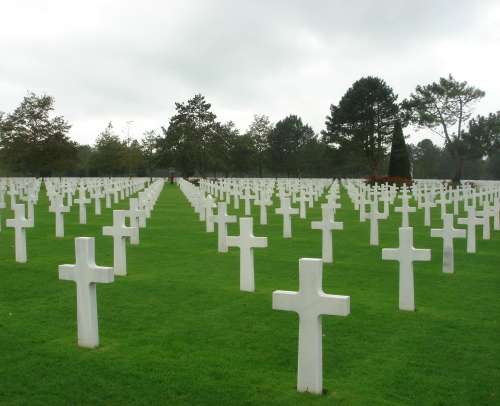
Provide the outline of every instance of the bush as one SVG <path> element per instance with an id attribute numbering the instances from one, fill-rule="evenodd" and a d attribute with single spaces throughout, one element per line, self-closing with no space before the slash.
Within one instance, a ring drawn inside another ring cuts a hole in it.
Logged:
<path id="1" fill-rule="evenodd" d="M 410 179 L 404 178 L 397 176 L 391 176 L 387 175 L 380 177 L 370 176 L 366 179 L 365 179 L 364 183 L 368 185 L 375 185 L 375 183 L 382 184 L 388 183 L 388 184 L 397 186 L 399 188 L 403 186 L 404 184 L 408 186 L 408 187 L 412 185 L 413 181 Z"/>

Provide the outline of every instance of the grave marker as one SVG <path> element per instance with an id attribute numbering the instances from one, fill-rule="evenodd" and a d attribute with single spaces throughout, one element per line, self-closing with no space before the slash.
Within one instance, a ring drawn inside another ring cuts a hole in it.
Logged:
<path id="1" fill-rule="evenodd" d="M 477 218 L 475 215 L 475 206 L 467 206 L 466 210 L 468 214 L 468 218 L 458 218 L 457 220 L 458 224 L 462 224 L 467 225 L 467 253 L 476 253 L 476 237 L 475 226 L 478 225 L 484 224 L 484 218 Z"/>
<path id="2" fill-rule="evenodd" d="M 127 227 L 125 224 L 125 210 L 113 210 L 113 226 L 107 226 L 103 227 L 103 235 L 112 236 L 114 240 L 113 246 L 114 248 L 114 275 L 126 276 L 127 272 L 126 267 L 126 249 L 125 238 L 133 236 L 137 233 L 137 229 L 134 227 Z"/>
<path id="3" fill-rule="evenodd" d="M 323 262 L 333 263 L 332 230 L 339 230 L 343 229 L 343 222 L 335 222 L 333 217 L 332 212 L 329 207 L 322 207 L 322 221 L 316 222 L 311 222 L 311 229 L 318 229 L 322 230 L 322 258 Z"/>
<path id="4" fill-rule="evenodd" d="M 443 238 L 443 273 L 454 273 L 454 251 L 453 238 L 466 238 L 466 231 L 461 229 L 455 229 L 453 226 L 453 214 L 444 214 L 442 218 L 444 222 L 443 229 L 431 229 L 431 237 L 439 237 Z"/>
<path id="5" fill-rule="evenodd" d="M 15 231 L 15 252 L 16 262 L 21 263 L 27 263 L 26 236 L 26 228 L 30 228 L 34 227 L 34 219 L 25 219 L 25 208 L 24 204 L 14 204 L 13 209 L 15 213 L 15 219 L 6 219 L 6 227 L 13 227 Z"/>
<path id="6" fill-rule="evenodd" d="M 78 345 L 83 347 L 94 348 L 99 347 L 96 289 L 96 283 L 110 283 L 114 281 L 113 268 L 98 266 L 95 263 L 95 239 L 88 237 L 80 237 L 75 239 L 76 262 L 75 265 L 59 265 L 59 279 L 64 280 L 72 280 L 76 282 L 77 292 L 77 315 L 78 337 Z"/>
<path id="7" fill-rule="evenodd" d="M 299 214 L 299 209 L 292 208 L 290 205 L 290 197 L 286 197 L 281 200 L 281 207 L 276 209 L 274 213 L 283 215 L 283 238 L 292 238 L 291 217 L 292 214 Z"/>
<path id="8" fill-rule="evenodd" d="M 298 368 L 297 390 L 301 392 L 309 392 L 321 395 L 323 389 L 322 376 L 322 314 L 346 316 L 350 313 L 350 296 L 329 295 L 324 293 L 322 289 L 322 261 L 318 259 L 303 258 L 299 260 L 299 271 L 300 287 L 298 292 L 278 291 L 273 292 L 273 309 L 277 310 L 296 311 L 299 315 L 299 335 Z"/>
<path id="9" fill-rule="evenodd" d="M 55 195 L 53 204 L 49 208 L 49 212 L 55 212 L 55 217 L 56 237 L 64 237 L 64 213 L 70 211 L 70 207 L 63 205 L 63 195 Z"/>
<path id="10" fill-rule="evenodd" d="M 399 261 L 400 267 L 399 294 L 399 310 L 415 311 L 414 296 L 414 288 L 413 261 L 430 261 L 431 257 L 431 249 L 415 249 L 413 246 L 413 228 L 410 227 L 406 228 L 401 227 L 399 230 L 399 248 L 395 249 L 382 248 L 382 260 L 395 260 Z"/>
<path id="11" fill-rule="evenodd" d="M 215 216 L 209 216 L 209 221 L 213 222 L 218 224 L 218 252 L 222 252 L 224 253 L 228 252 L 228 248 L 226 240 L 227 236 L 227 223 L 232 223 L 237 221 L 237 217 L 233 215 L 227 215 L 227 202 L 219 202 L 217 206 L 218 206 L 218 214 Z"/>
<path id="12" fill-rule="evenodd" d="M 267 237 L 254 237 L 253 232 L 253 218 L 240 218 L 240 237 L 228 236 L 226 239 L 228 247 L 240 247 L 240 290 L 244 291 L 255 292 L 254 271 L 254 260 L 253 249 L 267 247 Z"/>

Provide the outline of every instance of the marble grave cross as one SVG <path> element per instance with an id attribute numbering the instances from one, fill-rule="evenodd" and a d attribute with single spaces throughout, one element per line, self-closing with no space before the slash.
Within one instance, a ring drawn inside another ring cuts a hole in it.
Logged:
<path id="1" fill-rule="evenodd" d="M 253 234 L 253 218 L 239 218 L 240 228 L 240 236 L 228 236 L 226 239 L 228 247 L 240 247 L 240 290 L 244 291 L 253 292 L 255 291 L 254 273 L 254 263 L 253 248 L 263 248 L 267 247 L 267 237 L 255 237 Z"/>
<path id="2" fill-rule="evenodd" d="M 462 224 L 467 225 L 467 253 L 476 253 L 476 234 L 475 225 L 484 225 L 486 219 L 482 218 L 479 218 L 475 216 L 476 211 L 474 206 L 467 206 L 466 210 L 468 214 L 467 218 L 458 218 L 457 220 L 458 224 Z"/>
<path id="3" fill-rule="evenodd" d="M 335 222 L 332 213 L 331 209 L 328 207 L 322 207 L 322 221 L 311 222 L 311 229 L 317 229 L 322 230 L 322 258 L 323 262 L 332 263 L 333 261 L 332 232 L 332 230 L 343 230 L 343 222 Z"/>
<path id="4" fill-rule="evenodd" d="M 402 206 L 398 207 L 394 207 L 396 212 L 401 212 L 402 214 L 402 228 L 408 228 L 409 226 L 409 218 L 408 214 L 411 212 L 416 212 L 416 207 L 409 206 L 408 202 L 410 198 L 410 196 L 405 193 L 401 196 L 398 197 L 403 200 L 402 201 Z M 406 189 L 403 190 L 406 191 Z"/>
<path id="5" fill-rule="evenodd" d="M 283 238 L 292 238 L 291 217 L 292 214 L 299 214 L 299 209 L 293 208 L 290 205 L 290 197 L 286 197 L 281 200 L 281 207 L 274 210 L 276 214 L 282 214 L 284 218 L 283 221 Z"/>
<path id="6" fill-rule="evenodd" d="M 70 206 L 63 206 L 63 196 L 58 194 L 54 196 L 54 200 L 53 204 L 49 208 L 49 212 L 55 212 L 55 217 L 56 237 L 64 237 L 64 213 L 70 211 Z"/>
<path id="7" fill-rule="evenodd" d="M 79 223 L 82 224 L 86 224 L 86 209 L 85 205 L 91 203 L 91 199 L 87 198 L 86 197 L 86 189 L 84 188 L 79 188 L 79 197 L 73 201 L 77 204 L 79 204 Z"/>
<path id="8" fill-rule="evenodd" d="M 387 216 L 385 212 L 378 212 L 378 202 L 376 199 L 370 202 L 370 212 L 364 214 L 364 218 L 370 220 L 370 245 L 379 245 L 379 236 L 378 219 L 387 219 Z"/>
<path id="9" fill-rule="evenodd" d="M 431 237 L 439 237 L 443 238 L 443 273 L 454 273 L 454 251 L 453 238 L 466 238 L 466 231 L 462 229 L 455 229 L 453 226 L 453 214 L 447 214 L 445 213 L 442 217 L 444 222 L 443 229 L 431 229 Z"/>
<path id="10" fill-rule="evenodd" d="M 76 282 L 77 292 L 77 313 L 78 345 L 83 347 L 94 348 L 99 346 L 96 289 L 96 283 L 109 283 L 114 282 L 113 268 L 98 266 L 95 263 L 95 239 L 90 237 L 80 237 L 75 239 L 76 261 L 76 265 L 59 265 L 59 279 L 64 280 L 72 280 Z"/>
<path id="11" fill-rule="evenodd" d="M 139 208 L 139 198 L 129 198 L 129 210 L 126 211 L 125 216 L 130 218 L 130 227 L 136 228 L 136 233 L 130 236 L 130 244 L 135 245 L 139 245 L 139 219 L 146 216 L 146 211 Z"/>
<path id="12" fill-rule="evenodd" d="M 15 219 L 6 219 L 6 227 L 13 227 L 15 231 L 15 252 L 16 262 L 21 263 L 27 263 L 26 236 L 26 228 L 30 228 L 34 227 L 34 219 L 25 219 L 25 208 L 24 204 L 14 204 L 13 209 L 15 213 Z"/>
<path id="13" fill-rule="evenodd" d="M 218 224 L 218 252 L 228 253 L 228 248 L 226 240 L 227 236 L 227 223 L 233 223 L 237 221 L 237 217 L 234 215 L 227 215 L 227 202 L 220 202 L 217 204 L 218 210 L 218 214 L 216 215 L 209 216 L 209 221 L 213 222 Z"/>
<path id="14" fill-rule="evenodd" d="M 414 296 L 414 286 L 413 261 L 431 261 L 431 249 L 415 249 L 413 246 L 413 228 L 409 227 L 406 228 L 402 227 L 399 230 L 399 248 L 395 249 L 390 249 L 386 248 L 382 249 L 382 260 L 395 260 L 399 261 L 400 267 L 399 292 L 399 310 L 415 311 Z"/>
<path id="15" fill-rule="evenodd" d="M 112 236 L 114 240 L 114 275 L 126 276 L 127 272 L 126 267 L 126 250 L 125 237 L 131 237 L 137 233 L 137 229 L 134 227 L 127 227 L 125 224 L 125 216 L 126 212 L 123 210 L 113 210 L 113 226 L 107 226 L 103 227 L 103 235 Z"/>
<path id="16" fill-rule="evenodd" d="M 325 294 L 322 289 L 322 260 L 318 259 L 303 258 L 299 260 L 299 271 L 300 287 L 298 292 L 278 291 L 273 292 L 273 309 L 277 310 L 296 311 L 299 315 L 299 338 L 297 391 L 306 392 L 321 394 L 323 389 L 322 367 L 322 315 L 347 316 L 350 312 L 350 296 L 331 295 Z"/>

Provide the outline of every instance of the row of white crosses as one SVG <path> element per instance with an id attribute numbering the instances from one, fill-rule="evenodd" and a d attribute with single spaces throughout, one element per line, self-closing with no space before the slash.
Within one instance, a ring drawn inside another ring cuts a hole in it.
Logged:
<path id="1" fill-rule="evenodd" d="M 459 224 L 466 224 L 468 228 L 467 237 L 467 252 L 475 252 L 475 225 L 483 225 L 483 239 L 489 239 L 490 221 L 490 217 L 494 217 L 494 223 L 500 222 L 500 204 L 495 197 L 495 203 L 490 208 L 489 198 L 496 193 L 498 193 L 494 187 L 489 187 L 487 191 L 477 194 L 469 187 L 464 188 L 461 195 L 461 190 L 444 190 L 442 184 L 438 193 L 434 185 L 431 192 L 427 193 L 427 187 L 425 186 L 421 189 L 414 187 L 413 192 L 414 198 L 418 199 L 419 208 L 424 208 L 425 212 L 425 217 L 424 224 L 430 227 L 430 208 L 435 207 L 439 202 L 441 209 L 441 217 L 443 221 L 446 214 L 446 204 L 454 201 L 456 211 L 456 205 L 460 200 L 464 200 L 464 208 L 468 214 L 467 218 L 458 219 Z M 351 198 L 359 200 L 358 204 L 360 212 L 361 219 L 370 219 L 371 223 L 370 242 L 373 245 L 378 245 L 378 224 L 376 220 L 387 217 L 378 213 L 377 195 L 377 191 L 374 192 L 374 200 L 365 199 L 365 194 L 370 192 L 369 188 L 363 185 L 356 185 L 360 188 L 352 187 L 352 183 L 348 183 L 347 185 Z M 408 193 L 408 189 L 404 186 L 400 198 L 403 202 L 402 206 L 394 208 L 396 212 L 401 212 L 403 221 L 402 227 L 409 227 L 409 219 L 408 214 L 416 211 L 416 207 L 409 206 L 408 202 L 411 197 Z M 484 210 L 480 211 L 475 210 L 475 205 L 476 197 L 482 197 Z M 386 191 L 381 191 L 382 195 L 381 199 L 388 200 L 393 199 Z M 367 204 L 371 204 L 371 209 L 370 213 L 364 213 L 363 207 Z M 440 198 L 433 203 L 433 199 L 439 193 Z M 467 204 L 470 197 L 473 203 L 472 207 Z M 445 198 L 448 193 L 453 197 L 450 199 Z M 446 265 L 444 268 L 449 269 Z"/>
<path id="2" fill-rule="evenodd" d="M 91 348 L 98 347 L 99 342 L 96 291 L 96 283 L 113 283 L 115 275 L 123 276 L 127 275 L 125 238 L 138 235 L 138 226 L 126 227 L 125 222 L 125 217 L 130 217 L 132 222 L 132 218 L 145 217 L 145 211 L 139 208 L 147 206 L 152 210 L 155 203 L 164 185 L 164 179 L 155 181 L 150 187 L 146 189 L 142 198 L 134 199 L 129 211 L 113 210 L 113 226 L 103 228 L 103 235 L 113 236 L 114 242 L 114 262 L 113 267 L 104 267 L 95 265 L 95 238 L 81 237 L 75 239 L 75 251 L 76 261 L 75 265 L 59 265 L 59 279 L 76 281 L 77 291 L 77 316 L 78 342 L 79 346 Z"/>
<path id="3" fill-rule="evenodd" d="M 158 180 L 150 187 L 141 199 L 137 199 L 131 206 L 131 210 L 127 212 L 117 210 L 113 212 L 113 227 L 103 227 L 103 234 L 114 236 L 114 267 L 99 267 L 95 265 L 95 238 L 83 237 L 75 239 L 76 265 L 60 265 L 59 270 L 59 279 L 74 280 L 77 286 L 77 305 L 78 339 L 79 345 L 92 348 L 97 347 L 99 343 L 97 318 L 96 283 L 109 283 L 114 281 L 114 274 L 126 276 L 125 237 L 138 235 L 138 228 L 125 226 L 124 222 L 126 214 L 131 218 L 145 216 L 145 210 L 139 210 L 140 207 L 148 207 L 152 209 L 163 186 L 163 180 Z M 11 205 L 15 213 L 15 218 L 7 220 L 6 225 L 15 229 L 15 242 L 16 262 L 27 262 L 26 245 L 26 228 L 34 227 L 34 219 L 25 219 L 25 204 L 15 204 Z M 56 193 L 52 195 L 52 208 L 60 220 L 56 229 L 60 236 L 64 236 L 64 228 L 61 214 L 68 211 L 70 207 L 61 205 L 63 196 Z M 13 192 L 16 190 L 15 185 L 11 183 Z M 14 198 L 20 192 L 11 194 Z M 5 209 L 5 202 L 0 207 Z"/>
<path id="4" fill-rule="evenodd" d="M 26 235 L 26 228 L 34 228 L 34 216 L 33 205 L 37 202 L 41 181 L 33 178 L 23 178 L 19 180 L 10 179 L 8 183 L 4 180 L 0 180 L 0 196 L 4 197 L 4 193 L 8 188 L 4 185 L 9 185 L 9 191 L 11 191 L 11 207 L 15 214 L 14 219 L 8 219 L 6 222 L 7 227 L 13 227 L 15 231 L 15 254 L 16 262 L 23 263 L 27 262 Z M 64 237 L 64 213 L 69 212 L 70 206 L 63 206 L 63 195 L 57 193 L 50 179 L 47 181 L 47 193 L 52 203 L 48 210 L 55 213 L 56 237 Z M 83 181 L 80 181 L 80 194 L 79 199 L 75 199 L 75 203 L 80 203 L 80 224 L 86 224 L 86 213 L 82 208 L 83 204 L 90 203 L 89 199 L 85 199 L 85 189 L 83 186 Z M 142 189 L 144 186 L 144 179 L 133 181 L 131 186 L 133 191 Z M 22 200 L 27 201 L 28 205 L 28 218 L 25 217 L 25 205 L 15 203 L 17 195 Z M 136 233 L 132 243 L 138 244 L 138 233 Z M 151 201 L 147 196 L 145 205 L 151 206 Z M 0 209 L 5 208 L 5 202 L 0 202 Z M 63 184 L 58 179 L 57 184 Z"/>
<path id="5" fill-rule="evenodd" d="M 273 296 L 273 309 L 293 311 L 297 312 L 300 318 L 299 329 L 299 350 L 297 391 L 322 394 L 322 327 L 321 318 L 323 314 L 346 316 L 350 313 L 350 300 L 349 296 L 326 295 L 322 289 L 322 259 L 306 259 L 299 260 L 299 270 L 300 288 L 298 292 L 274 291 Z M 218 202 L 218 214 L 207 217 L 208 220 L 218 224 L 218 252 L 227 252 L 229 247 L 240 247 L 240 290 L 254 292 L 255 288 L 254 277 L 253 249 L 267 247 L 267 238 L 253 236 L 253 218 L 240 218 L 240 236 L 227 236 L 227 223 L 236 222 L 236 216 L 228 216 L 227 211 L 227 202 Z M 344 224 L 333 221 L 334 213 L 337 206 L 332 199 L 322 207 L 323 221 L 312 223 L 312 229 L 319 229 L 323 231 L 323 260 L 332 262 L 332 246 L 331 233 L 332 229 L 341 229 Z M 290 215 L 299 213 L 299 209 L 291 209 L 290 204 L 290 198 L 281 196 L 281 207 L 275 212 L 284 216 L 284 238 L 291 238 L 291 226 Z M 208 201 L 207 207 L 212 208 L 213 199 L 204 197 L 186 182 L 180 179 L 181 190 L 203 210 L 203 201 Z"/>
<path id="6" fill-rule="evenodd" d="M 14 212 L 14 218 L 6 220 L 6 227 L 14 227 L 15 241 L 15 258 L 16 262 L 21 263 L 27 262 L 26 236 L 26 228 L 34 228 L 34 211 L 33 207 L 36 203 L 38 199 L 38 192 L 40 188 L 41 181 L 31 178 L 23 178 L 19 179 L 12 179 L 0 181 L 0 209 L 6 208 L 4 197 L 5 190 L 11 197 L 10 207 Z M 20 200 L 26 201 L 28 205 L 28 218 L 25 217 L 25 205 L 16 203 L 16 196 L 19 196 Z"/>

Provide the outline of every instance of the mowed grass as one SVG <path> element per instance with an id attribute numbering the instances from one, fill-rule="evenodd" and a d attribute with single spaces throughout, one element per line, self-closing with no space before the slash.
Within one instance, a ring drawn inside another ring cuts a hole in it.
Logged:
<path id="1" fill-rule="evenodd" d="M 307 219 L 292 218 L 292 239 L 282 239 L 282 217 L 274 214 L 278 198 L 268 210 L 268 225 L 259 225 L 259 207 L 253 207 L 254 235 L 268 237 L 268 248 L 255 249 L 255 293 L 239 291 L 239 249 L 230 247 L 228 253 L 217 252 L 217 233 L 206 233 L 205 227 L 178 187 L 166 183 L 145 228 L 140 229 L 140 246 L 127 245 L 127 277 L 116 276 L 114 283 L 97 285 L 100 347 L 93 350 L 77 346 L 76 303 L 75 282 L 58 280 L 58 264 L 75 264 L 74 237 L 91 236 L 96 238 L 96 264 L 103 266 L 113 266 L 112 237 L 102 236 L 102 226 L 112 225 L 112 210 L 103 208 L 102 216 L 95 216 L 93 203 L 87 207 L 87 225 L 79 225 L 77 205 L 65 217 L 65 238 L 55 238 L 54 214 L 48 212 L 48 201 L 43 188 L 35 212 L 35 228 L 27 230 L 28 263 L 15 263 L 13 228 L 5 228 L 5 219 L 14 216 L 10 209 L 3 209 L 0 244 L 0 405 L 293 405 L 500 405 L 500 231 L 492 231 L 490 240 L 482 240 L 482 229 L 477 229 L 477 254 L 466 254 L 466 239 L 455 239 L 455 274 L 442 274 L 442 239 L 430 237 L 430 227 L 424 227 L 424 210 L 410 215 L 410 225 L 414 227 L 414 247 L 432 249 L 432 261 L 414 263 L 416 312 L 398 310 L 399 262 L 381 260 L 381 248 L 397 248 L 401 215 L 392 208 L 390 218 L 379 222 L 380 246 L 369 246 L 369 221 L 361 223 L 344 189 L 336 221 L 344 221 L 344 230 L 333 231 L 334 263 L 323 265 L 323 292 L 351 296 L 351 313 L 347 317 L 323 316 L 323 396 L 296 392 L 298 336 L 298 314 L 271 309 L 273 290 L 299 290 L 298 259 L 308 257 L 321 258 L 321 231 L 311 229 L 311 221 L 321 220 L 320 201 L 307 211 Z M 438 209 L 432 209 L 432 228 L 443 228 Z M 228 213 L 244 216 L 244 201 L 236 211 L 231 204 Z M 239 235 L 238 224 L 229 224 L 229 235 Z M 112 204 L 112 209 L 128 209 L 128 201 Z"/>

